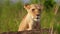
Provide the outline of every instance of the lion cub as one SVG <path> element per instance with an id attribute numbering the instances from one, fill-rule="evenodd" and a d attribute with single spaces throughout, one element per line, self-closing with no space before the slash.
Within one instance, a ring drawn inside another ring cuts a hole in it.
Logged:
<path id="1" fill-rule="evenodd" d="M 42 9 L 42 5 L 38 4 L 30 4 L 32 5 L 26 4 L 24 7 L 27 11 L 28 12 L 26 16 L 25 15 L 25 19 L 24 17 L 21 23 L 20 23 L 18 31 L 22 31 L 29 30 L 40 29 L 40 17 Z"/>

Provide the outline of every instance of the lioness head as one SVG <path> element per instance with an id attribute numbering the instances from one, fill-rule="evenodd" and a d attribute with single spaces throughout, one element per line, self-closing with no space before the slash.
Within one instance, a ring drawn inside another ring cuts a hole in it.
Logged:
<path id="1" fill-rule="evenodd" d="M 24 7 L 34 20 L 36 20 L 40 19 L 41 11 L 42 13 L 43 6 L 39 4 L 30 4 L 32 5 L 26 4 Z"/>

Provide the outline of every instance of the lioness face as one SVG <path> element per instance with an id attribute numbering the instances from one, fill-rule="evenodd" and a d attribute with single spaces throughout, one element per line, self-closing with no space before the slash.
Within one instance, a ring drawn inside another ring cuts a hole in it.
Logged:
<path id="1" fill-rule="evenodd" d="M 28 5 L 24 6 L 27 11 L 32 17 L 35 21 L 36 20 L 40 19 L 40 17 L 42 10 L 42 5 L 36 4 L 30 4 L 32 5 Z"/>

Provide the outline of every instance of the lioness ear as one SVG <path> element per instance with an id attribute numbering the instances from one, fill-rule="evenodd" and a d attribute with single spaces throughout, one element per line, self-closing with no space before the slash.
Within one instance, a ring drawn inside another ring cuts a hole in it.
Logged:
<path id="1" fill-rule="evenodd" d="M 25 4 L 24 7 L 26 9 L 30 9 L 30 5 L 29 4 Z"/>
<path id="2" fill-rule="evenodd" d="M 42 10 L 44 7 L 41 3 L 40 6 Z"/>

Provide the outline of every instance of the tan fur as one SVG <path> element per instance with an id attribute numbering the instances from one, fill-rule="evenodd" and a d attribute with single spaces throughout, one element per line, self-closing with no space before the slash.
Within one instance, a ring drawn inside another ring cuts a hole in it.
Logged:
<path id="1" fill-rule="evenodd" d="M 40 29 L 40 15 L 42 10 L 42 5 L 38 4 L 32 4 L 30 5 L 28 4 L 23 7 L 28 11 L 26 12 L 28 12 L 25 18 L 24 17 L 21 23 L 20 23 L 18 31 L 23 31 L 27 30 Z M 37 16 L 38 14 L 39 16 Z M 38 19 L 37 20 L 37 18 L 38 18 Z"/>

